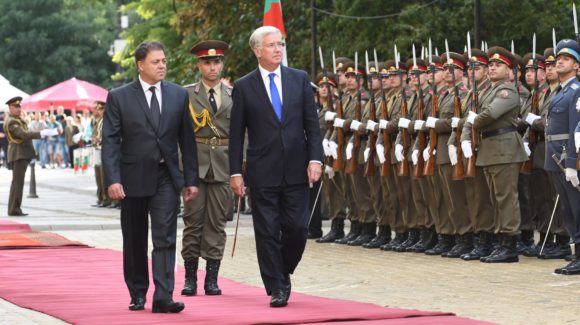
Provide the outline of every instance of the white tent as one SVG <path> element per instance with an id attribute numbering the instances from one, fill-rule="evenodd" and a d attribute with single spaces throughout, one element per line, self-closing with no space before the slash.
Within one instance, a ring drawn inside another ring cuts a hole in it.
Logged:
<path id="1" fill-rule="evenodd" d="M 18 96 L 25 98 L 29 97 L 29 94 L 26 93 L 10 84 L 9 80 L 8 80 L 0 74 L 0 106 L 5 106 L 5 102 L 11 98 Z"/>

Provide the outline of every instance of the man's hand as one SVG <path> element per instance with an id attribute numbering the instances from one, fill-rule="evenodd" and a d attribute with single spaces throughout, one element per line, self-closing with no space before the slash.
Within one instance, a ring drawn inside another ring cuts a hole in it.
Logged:
<path id="1" fill-rule="evenodd" d="M 565 171 L 566 181 L 570 182 L 573 185 L 571 186 L 577 187 L 580 183 L 578 176 L 578 172 L 576 169 L 572 168 L 566 168 Z"/>
<path id="2" fill-rule="evenodd" d="M 242 176 L 234 176 L 230 177 L 230 186 L 232 190 L 236 195 L 241 197 L 245 195 L 245 190 L 244 181 Z"/>
<path id="3" fill-rule="evenodd" d="M 125 194 L 123 188 L 123 186 L 119 183 L 113 183 L 115 184 L 111 184 L 108 188 L 108 194 L 111 200 L 122 200 L 125 198 Z"/>
<path id="4" fill-rule="evenodd" d="M 322 167 L 321 164 L 314 162 L 310 162 L 308 166 L 307 171 L 309 182 L 310 183 L 314 183 L 318 181 L 320 179 L 322 171 Z"/>
<path id="5" fill-rule="evenodd" d="M 184 202 L 188 202 L 194 200 L 198 195 L 198 187 L 194 186 L 189 186 L 191 187 L 185 187 L 182 192 L 182 197 L 183 195 Z"/>
<path id="6" fill-rule="evenodd" d="M 426 123 L 425 125 L 429 128 L 435 128 L 435 125 L 438 119 L 439 118 L 436 118 L 429 116 L 426 121 Z"/>
<path id="7" fill-rule="evenodd" d="M 475 118 L 479 115 L 473 112 L 474 111 L 469 111 L 467 119 L 467 122 L 473 125 L 474 123 Z"/>
<path id="8" fill-rule="evenodd" d="M 467 159 L 471 158 L 473 154 L 470 140 L 464 140 L 461 142 L 461 146 L 464 157 Z"/>
<path id="9" fill-rule="evenodd" d="M 454 145 L 448 145 L 448 152 L 450 160 L 452 166 L 454 166 L 456 165 L 458 161 L 457 152 L 457 147 Z"/>

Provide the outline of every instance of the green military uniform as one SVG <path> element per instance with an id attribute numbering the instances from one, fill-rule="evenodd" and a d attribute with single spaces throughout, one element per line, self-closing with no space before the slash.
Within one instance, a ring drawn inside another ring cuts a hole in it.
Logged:
<path id="1" fill-rule="evenodd" d="M 184 87 L 188 92 L 190 100 L 190 111 L 194 124 L 196 139 L 200 182 L 199 187 L 199 193 L 196 199 L 185 203 L 184 210 L 184 223 L 182 256 L 186 264 L 186 286 L 181 294 L 190 295 L 195 294 L 193 288 L 188 287 L 187 278 L 193 278 L 197 270 L 198 258 L 201 257 L 206 260 L 206 276 L 204 288 L 207 295 L 218 295 L 222 292 L 217 286 L 217 275 L 224 252 L 226 240 L 225 228 L 232 204 L 231 197 L 228 150 L 231 110 L 233 105 L 231 88 L 219 81 L 213 86 L 208 86 L 202 81 Z M 223 64 L 223 56 L 228 47 L 227 43 L 220 41 L 202 41 L 194 46 L 190 51 L 200 60 L 199 64 L 215 62 Z"/>
<path id="2" fill-rule="evenodd" d="M 95 178 L 97 186 L 97 202 L 96 206 L 101 207 L 105 207 L 111 204 L 105 184 L 104 175 L 102 168 L 101 162 L 100 160 L 95 163 L 94 167 L 95 173 Z M 100 117 L 96 118 L 91 122 L 93 131 L 92 136 L 92 146 L 94 151 L 94 155 L 98 155 L 102 160 L 101 153 L 102 130 L 103 124 L 103 117 L 102 112 Z M 94 110 L 104 110 L 106 103 L 98 101 L 95 105 Z"/>
<path id="3" fill-rule="evenodd" d="M 10 108 L 10 115 L 5 122 L 5 131 L 9 142 L 8 147 L 7 160 L 8 164 L 12 169 L 12 179 L 9 196 L 8 207 L 8 216 L 24 216 L 28 214 L 22 212 L 21 207 L 26 170 L 30 162 L 35 156 L 35 151 L 32 144 L 32 139 L 40 139 L 40 132 L 30 132 L 26 123 L 20 117 L 20 107 L 21 97 L 15 97 L 5 102 Z"/>
<path id="4" fill-rule="evenodd" d="M 517 120 L 519 112 L 519 100 L 516 89 L 512 83 L 501 80 L 492 80 L 493 84 L 489 94 L 482 102 L 482 112 L 474 118 L 473 126 L 479 130 L 480 134 L 477 162 L 477 166 L 482 166 L 490 189 L 495 212 L 495 233 L 503 235 L 501 248 L 493 252 L 490 256 L 481 258 L 483 262 L 518 262 L 518 256 L 516 245 L 520 222 L 520 210 L 517 195 L 517 182 L 520 164 L 527 159 L 521 136 L 516 132 Z M 510 52 L 500 47 L 494 47 L 487 50 L 491 62 L 496 62 L 500 65 L 506 65 L 511 68 L 514 59 Z"/>

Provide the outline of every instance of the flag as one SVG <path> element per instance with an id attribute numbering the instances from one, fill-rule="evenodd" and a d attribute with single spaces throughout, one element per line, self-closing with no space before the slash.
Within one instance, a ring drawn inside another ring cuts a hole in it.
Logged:
<path id="1" fill-rule="evenodd" d="M 277 28 L 281 31 L 282 35 L 282 41 L 285 42 L 286 35 L 284 26 L 283 17 L 282 13 L 281 0 L 265 0 L 264 15 L 263 22 L 263 26 L 273 26 Z M 287 58 L 286 47 L 283 47 L 283 56 L 282 63 L 284 66 L 288 66 L 287 62 Z"/>

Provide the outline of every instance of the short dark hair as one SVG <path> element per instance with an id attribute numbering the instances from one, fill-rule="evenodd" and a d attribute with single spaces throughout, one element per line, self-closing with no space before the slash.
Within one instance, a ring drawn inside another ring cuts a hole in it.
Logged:
<path id="1" fill-rule="evenodd" d="M 164 52 L 165 51 L 164 46 L 161 42 L 155 41 L 146 41 L 139 44 L 135 50 L 135 60 L 136 62 L 143 61 L 146 57 L 149 52 L 153 50 L 160 50 Z"/>

